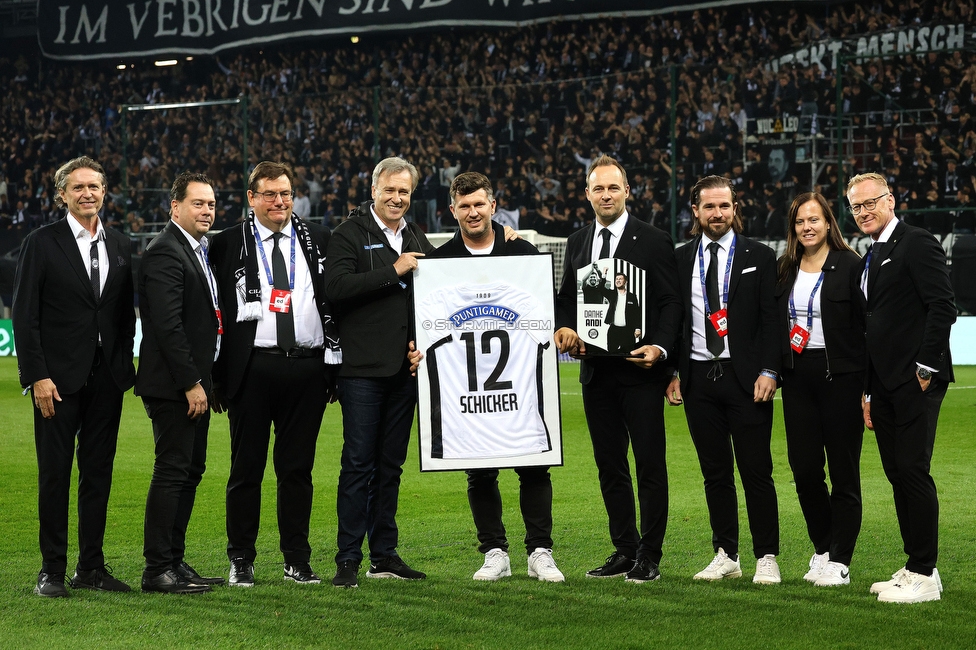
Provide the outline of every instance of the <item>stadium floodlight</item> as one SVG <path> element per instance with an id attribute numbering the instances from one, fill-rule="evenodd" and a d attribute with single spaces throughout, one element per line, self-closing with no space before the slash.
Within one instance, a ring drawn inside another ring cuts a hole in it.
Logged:
<path id="1" fill-rule="evenodd" d="M 359 37 L 356 35 L 354 35 L 350 37 L 351 43 L 356 44 L 359 42 Z"/>
<path id="2" fill-rule="evenodd" d="M 127 66 L 123 63 L 121 63 L 116 66 L 117 71 L 118 70 L 125 70 Z"/>
<path id="3" fill-rule="evenodd" d="M 158 60 L 153 63 L 157 67 L 163 67 L 176 65 L 178 63 L 176 59 L 170 59 L 166 60 Z"/>

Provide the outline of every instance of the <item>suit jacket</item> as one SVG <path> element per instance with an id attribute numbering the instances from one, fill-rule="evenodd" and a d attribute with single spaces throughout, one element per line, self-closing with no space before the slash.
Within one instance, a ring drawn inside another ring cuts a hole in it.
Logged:
<path id="1" fill-rule="evenodd" d="M 862 301 L 863 293 L 859 300 L 858 269 L 863 269 L 863 263 L 857 254 L 847 250 L 831 250 L 823 264 L 824 280 L 819 290 L 820 300 L 821 320 L 824 333 L 828 370 L 832 373 L 841 373 L 863 371 L 866 363 Z M 794 353 L 789 341 L 789 333 L 792 328 L 789 313 L 789 299 L 797 274 L 797 269 L 791 269 L 784 281 L 778 284 L 776 289 L 778 313 L 780 318 L 779 335 L 783 368 L 794 368 Z"/>
<path id="2" fill-rule="evenodd" d="M 744 390 L 752 395 L 756 380 L 763 369 L 779 373 L 780 353 L 775 295 L 776 272 L 775 255 L 769 247 L 741 235 L 737 235 L 730 280 L 727 310 L 729 331 L 726 338 L 734 370 Z M 675 251 L 685 317 L 682 337 L 677 360 L 681 379 L 682 392 L 687 391 L 690 374 L 692 338 L 692 282 L 699 282 L 699 275 L 696 270 L 697 252 L 703 235 L 699 235 L 690 242 Z"/>
<path id="3" fill-rule="evenodd" d="M 253 237 L 246 220 L 214 236 L 210 247 L 209 258 L 215 270 L 220 295 L 224 298 L 221 304 L 224 330 L 221 341 L 221 351 L 213 370 L 213 378 L 227 398 L 233 398 L 241 387 L 251 356 L 258 321 L 252 320 L 238 322 L 238 280 L 239 260 L 245 237 Z M 325 294 L 324 275 L 320 270 L 321 263 L 315 251 L 308 250 L 299 244 L 298 249 L 303 253 L 311 275 L 315 301 L 325 328 L 326 315 L 330 312 Z M 310 222 L 304 222 L 319 253 L 326 252 L 331 233 L 326 227 Z M 262 300 L 266 302 L 269 296 L 263 296 Z"/>
<path id="4" fill-rule="evenodd" d="M 866 337 L 869 368 L 873 369 L 889 391 L 915 379 L 917 363 L 937 370 L 937 376 L 946 381 L 953 381 L 954 377 L 949 347 L 949 334 L 956 317 L 956 308 L 944 251 L 936 238 L 925 230 L 899 222 L 877 256 L 870 261 L 867 301 L 861 291 L 857 292 L 865 309 Z M 859 278 L 864 268 L 863 260 L 857 268 Z"/>
<path id="5" fill-rule="evenodd" d="M 23 242 L 15 276 L 12 314 L 21 386 L 26 387 L 41 379 L 51 378 L 61 394 L 71 394 L 80 390 L 89 377 L 100 336 L 103 353 L 116 386 L 123 392 L 134 384 L 133 343 L 135 330 L 134 294 L 129 240 L 123 235 L 107 227 L 104 231 L 109 263 L 105 285 L 97 302 L 91 287 L 89 274 L 67 220 L 70 216 L 31 232 Z"/>
<path id="6" fill-rule="evenodd" d="M 631 329 L 637 329 L 640 322 L 640 302 L 638 296 L 629 290 L 626 294 L 625 315 L 625 324 L 622 326 Z M 605 294 L 608 301 L 608 320 L 610 320 L 615 312 L 619 294 L 616 288 L 606 289 Z"/>
<path id="7" fill-rule="evenodd" d="M 678 291 L 677 271 L 674 261 L 672 240 L 667 233 L 638 219 L 630 214 L 614 256 L 629 262 L 646 271 L 645 295 L 641 297 L 645 316 L 645 330 L 636 347 L 650 344 L 658 345 L 672 355 L 681 327 L 681 301 Z M 592 246 L 596 225 L 591 224 L 568 237 L 562 282 L 557 297 L 557 329 L 565 326 L 577 332 L 577 271 L 592 264 Z M 660 363 L 649 369 L 643 369 L 629 361 L 618 357 L 583 359 L 580 368 L 580 380 L 584 385 L 589 383 L 596 367 L 612 367 L 622 382 L 633 384 L 661 379 L 666 376 L 665 363 Z"/>
<path id="8" fill-rule="evenodd" d="M 326 292 L 336 307 L 336 317 L 343 348 L 343 364 L 340 370 L 340 377 L 389 377 L 395 375 L 405 363 L 408 342 L 412 338 L 412 273 L 398 278 L 393 265 L 400 255 L 391 246 L 370 212 L 370 203 L 365 203 L 351 212 L 347 220 L 338 226 L 333 234 L 328 250 L 329 264 L 326 273 Z M 429 253 L 433 248 L 420 228 L 412 223 L 407 223 L 403 233 L 403 252 Z"/>
<path id="9" fill-rule="evenodd" d="M 136 395 L 185 401 L 185 391 L 199 381 L 208 395 L 211 389 L 211 374 L 216 348 L 218 321 L 213 307 L 212 288 L 189 241 L 174 221 L 170 221 L 160 234 L 153 239 L 143 255 L 139 279 L 139 301 L 143 335 L 140 350 L 140 362 L 136 378 Z"/>

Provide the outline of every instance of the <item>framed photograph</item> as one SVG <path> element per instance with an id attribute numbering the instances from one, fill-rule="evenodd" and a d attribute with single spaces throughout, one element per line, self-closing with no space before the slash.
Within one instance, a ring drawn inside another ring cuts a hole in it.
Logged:
<path id="1" fill-rule="evenodd" d="M 551 254 L 422 259 L 414 276 L 416 345 L 425 356 L 418 370 L 420 470 L 430 471 L 562 465 L 562 453 L 557 351 L 552 339 L 554 330 L 554 296 Z"/>
<path id="2" fill-rule="evenodd" d="M 646 281 L 646 271 L 624 260 L 616 258 L 599 259 L 577 271 L 577 331 L 586 348 L 587 356 L 629 356 L 645 332 L 645 310 L 642 303 Z"/>

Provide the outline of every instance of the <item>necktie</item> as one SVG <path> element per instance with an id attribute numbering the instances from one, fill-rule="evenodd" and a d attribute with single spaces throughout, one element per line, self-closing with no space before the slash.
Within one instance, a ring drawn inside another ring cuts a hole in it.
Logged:
<path id="1" fill-rule="evenodd" d="M 872 246 L 866 263 L 865 276 L 865 295 L 867 295 L 867 290 L 874 276 L 874 271 L 880 266 L 878 263 L 880 254 L 883 244 L 880 242 L 875 242 Z"/>
<path id="2" fill-rule="evenodd" d="M 295 347 L 295 334 L 293 310 L 294 303 L 290 301 L 287 312 L 276 312 L 277 340 L 278 347 L 287 352 Z M 288 269 L 285 263 L 283 255 L 279 247 L 279 242 L 283 234 L 277 231 L 273 236 L 272 266 L 273 268 L 274 288 L 287 292 L 291 292 Z"/>
<path id="3" fill-rule="evenodd" d="M 90 280 L 95 299 L 98 301 L 100 297 L 100 281 L 99 260 L 97 240 L 90 243 Z"/>
<path id="4" fill-rule="evenodd" d="M 716 241 L 708 244 L 709 256 L 709 266 L 706 273 L 706 289 L 709 307 L 712 313 L 719 311 L 722 308 L 718 286 L 718 254 L 719 245 Z M 719 335 L 710 321 L 705 325 L 706 339 L 706 347 L 713 356 L 718 357 L 725 349 L 724 339 Z"/>
<path id="5" fill-rule="evenodd" d="M 611 232 L 606 228 L 604 228 L 599 232 L 603 240 L 599 256 L 599 259 L 606 259 L 611 257 L 610 248 L 610 242 Z"/>

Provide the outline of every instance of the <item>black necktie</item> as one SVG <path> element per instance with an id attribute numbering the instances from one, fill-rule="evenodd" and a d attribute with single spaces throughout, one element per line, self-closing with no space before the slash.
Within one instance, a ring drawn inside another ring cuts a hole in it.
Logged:
<path id="1" fill-rule="evenodd" d="M 610 248 L 610 244 L 611 232 L 607 228 L 603 228 L 600 232 L 601 237 L 604 239 L 600 250 L 599 259 L 606 259 L 611 257 Z"/>
<path id="2" fill-rule="evenodd" d="M 295 332 L 293 311 L 294 303 L 289 301 L 288 311 L 284 312 L 276 312 L 277 340 L 278 347 L 287 352 L 295 347 Z M 279 241 L 283 235 L 279 231 L 272 234 L 274 240 L 273 244 L 272 259 L 274 282 L 274 288 L 287 292 L 291 292 L 288 269 L 285 263 L 283 255 L 279 247 Z"/>
<path id="3" fill-rule="evenodd" d="M 719 311 L 721 307 L 720 296 L 718 286 L 718 254 L 719 245 L 716 241 L 708 244 L 709 256 L 709 265 L 706 275 L 706 290 L 709 307 L 712 313 Z M 724 339 L 718 334 L 710 320 L 705 326 L 707 350 L 717 358 L 725 349 Z M 710 315 L 706 313 L 706 319 Z"/>
<path id="4" fill-rule="evenodd" d="M 875 242 L 872 246 L 869 256 L 867 269 L 868 275 L 866 279 L 866 286 L 870 286 L 871 279 L 874 277 L 876 269 L 880 267 L 879 260 L 879 256 L 881 252 L 883 244 L 882 242 Z"/>
<path id="5" fill-rule="evenodd" d="M 99 265 L 98 242 L 96 241 L 91 242 L 90 251 L 90 280 L 95 299 L 98 301 L 100 297 L 100 278 Z"/>

